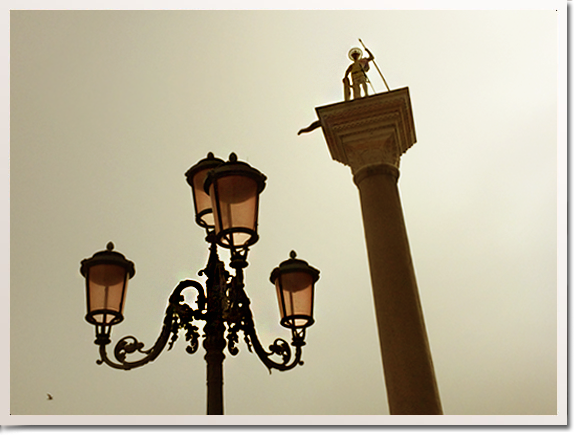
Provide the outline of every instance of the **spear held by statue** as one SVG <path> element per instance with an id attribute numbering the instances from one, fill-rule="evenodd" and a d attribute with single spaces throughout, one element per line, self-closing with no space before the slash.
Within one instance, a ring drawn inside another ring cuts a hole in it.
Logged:
<path id="1" fill-rule="evenodd" d="M 390 90 L 390 89 L 384 77 L 374 59 L 372 59 L 372 61 L 374 64 L 379 74 L 383 80 L 386 87 L 389 92 Z M 359 37 L 359 41 L 365 50 L 367 50 L 367 49 L 365 45 L 361 39 Z"/>

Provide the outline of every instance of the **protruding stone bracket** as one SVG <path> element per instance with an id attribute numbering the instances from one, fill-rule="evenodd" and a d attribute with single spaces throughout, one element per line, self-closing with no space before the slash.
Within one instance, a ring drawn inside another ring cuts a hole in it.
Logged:
<path id="1" fill-rule="evenodd" d="M 389 92 L 382 93 L 363 98 L 316 108 L 318 118 L 321 123 L 324 135 L 333 159 L 351 167 L 353 174 L 366 165 L 372 165 L 378 163 L 385 163 L 399 168 L 400 156 L 416 142 L 416 136 L 408 87 Z"/>

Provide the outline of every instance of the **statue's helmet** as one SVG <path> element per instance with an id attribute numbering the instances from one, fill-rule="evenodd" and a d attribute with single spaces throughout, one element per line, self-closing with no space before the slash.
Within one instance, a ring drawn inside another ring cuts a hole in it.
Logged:
<path id="1" fill-rule="evenodd" d="M 360 48 L 356 47 L 353 48 L 348 51 L 348 55 L 349 59 L 354 61 L 355 60 L 353 56 L 354 53 L 358 53 L 358 56 L 361 57 L 363 52 L 362 51 Z"/>

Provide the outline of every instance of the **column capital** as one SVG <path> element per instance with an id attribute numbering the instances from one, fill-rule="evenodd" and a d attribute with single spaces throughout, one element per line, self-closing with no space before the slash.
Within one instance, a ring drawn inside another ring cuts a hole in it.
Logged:
<path id="1" fill-rule="evenodd" d="M 367 97 L 315 108 L 332 158 L 350 167 L 354 175 L 365 166 L 383 163 L 399 168 L 401 155 L 405 153 L 416 141 L 416 135 L 408 87 L 377 94 Z"/>

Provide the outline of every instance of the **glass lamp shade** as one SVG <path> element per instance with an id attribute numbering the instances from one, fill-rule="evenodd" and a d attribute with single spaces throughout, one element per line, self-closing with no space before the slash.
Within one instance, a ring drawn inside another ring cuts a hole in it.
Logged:
<path id="1" fill-rule="evenodd" d="M 228 162 L 224 163 L 208 173 L 204 186 L 205 192 L 210 195 L 215 222 L 215 231 L 217 243 L 221 246 L 233 250 L 245 248 L 255 243 L 258 239 L 257 229 L 259 197 L 265 186 L 266 176 L 246 163 L 237 161 L 236 156 L 233 152 Z"/>
<path id="2" fill-rule="evenodd" d="M 271 272 L 270 280 L 275 286 L 277 294 L 280 311 L 281 320 L 280 322 L 282 326 L 293 329 L 309 327 L 314 323 L 313 314 L 314 286 L 320 276 L 320 272 L 305 261 L 296 258 L 296 253 L 292 250 L 290 254 L 290 259 L 283 262 Z"/>
<path id="3" fill-rule="evenodd" d="M 219 158 L 215 158 L 213 153 L 209 152 L 206 158 L 201 160 L 189 169 L 185 174 L 188 184 L 191 186 L 194 206 L 196 223 L 200 226 L 207 229 L 214 228 L 214 218 L 212 210 L 212 206 L 210 196 L 204 191 L 204 183 L 208 172 L 225 162 Z"/>
<path id="4" fill-rule="evenodd" d="M 134 263 L 128 260 L 121 253 L 113 251 L 114 246 L 111 241 L 107 246 L 107 250 L 95 253 L 91 258 L 82 261 L 80 271 L 86 280 L 87 314 L 85 318 L 91 324 L 103 326 L 110 326 L 120 323 L 123 319 L 123 311 L 126 295 L 128 280 L 134 276 L 135 272 Z"/>

